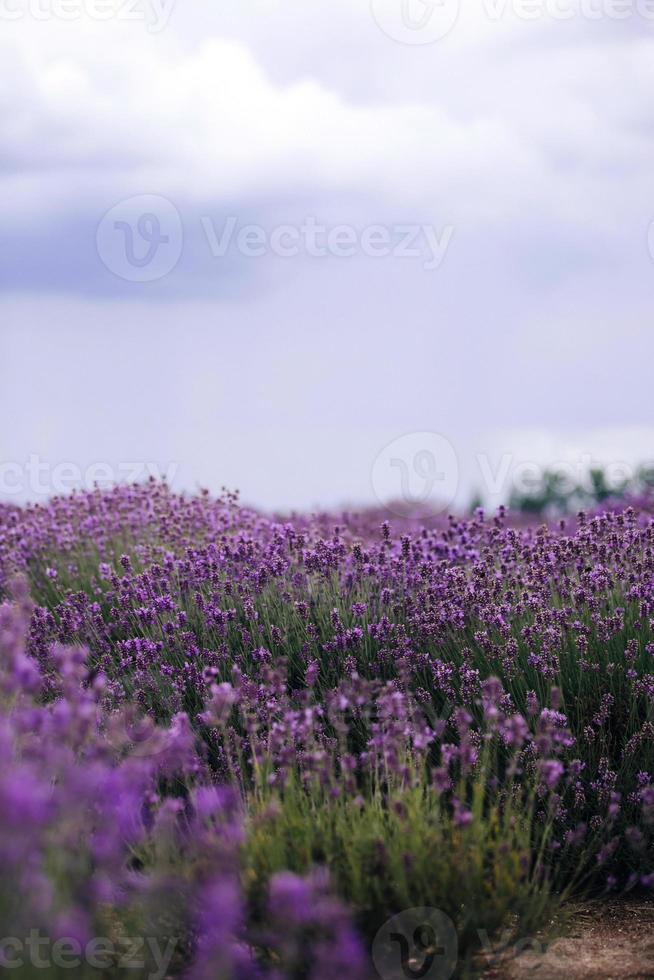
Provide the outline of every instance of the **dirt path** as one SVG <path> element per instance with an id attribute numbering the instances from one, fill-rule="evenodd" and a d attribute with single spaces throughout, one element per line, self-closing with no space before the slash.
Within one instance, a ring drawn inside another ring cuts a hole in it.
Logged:
<path id="1" fill-rule="evenodd" d="M 576 906 L 572 911 L 565 937 L 552 942 L 544 948 L 528 950 L 497 963 L 484 974 L 485 980 L 627 980 L 643 980 L 654 977 L 654 902 L 650 901 L 625 898 Z"/>

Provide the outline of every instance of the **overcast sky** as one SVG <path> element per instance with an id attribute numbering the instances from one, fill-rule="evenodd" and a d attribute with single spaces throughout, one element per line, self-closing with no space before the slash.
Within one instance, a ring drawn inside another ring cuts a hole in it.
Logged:
<path id="1" fill-rule="evenodd" d="M 238 487 L 247 501 L 269 508 L 326 506 L 400 494 L 404 459 L 411 481 L 429 480 L 434 457 L 442 492 L 463 501 L 475 486 L 492 492 L 502 459 L 513 467 L 545 459 L 628 461 L 653 458 L 654 250 L 654 5 L 644 0 L 557 0 L 538 8 L 524 0 L 445 0 L 437 5 L 408 0 L 221 0 L 208 12 L 206 0 L 129 0 L 0 0 L 0 248 L 0 498 L 37 498 L 67 479 L 63 466 L 86 481 L 92 464 L 121 477 L 147 465 L 168 473 L 176 487 Z"/>

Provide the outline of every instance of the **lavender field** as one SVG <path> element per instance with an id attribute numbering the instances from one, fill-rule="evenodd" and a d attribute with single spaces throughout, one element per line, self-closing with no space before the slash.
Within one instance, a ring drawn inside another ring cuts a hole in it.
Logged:
<path id="1" fill-rule="evenodd" d="M 181 497 L 155 482 L 56 498 L 46 505 L 0 508 L 0 764 L 3 966 L 17 976 L 174 976 L 212 980 L 479 975 L 483 942 L 513 942 L 549 924 L 568 896 L 647 888 L 654 883 L 654 671 L 654 521 L 647 503 L 521 528 L 507 514 L 389 523 L 373 513 L 271 519 L 240 506 L 236 495 Z M 432 910 L 431 937 L 398 935 L 384 925 L 412 908 Z"/>

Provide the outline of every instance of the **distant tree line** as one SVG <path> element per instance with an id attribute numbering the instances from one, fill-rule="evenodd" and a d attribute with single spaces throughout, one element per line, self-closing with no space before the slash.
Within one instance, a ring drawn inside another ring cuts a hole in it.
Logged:
<path id="1" fill-rule="evenodd" d="M 654 490 L 654 464 L 639 467 L 633 476 L 617 481 L 610 481 L 604 468 L 593 468 L 589 471 L 586 479 L 577 483 L 572 481 L 569 474 L 556 469 L 546 469 L 528 490 L 513 490 L 509 499 L 509 508 L 515 511 L 531 514 L 562 514 L 590 508 L 608 501 L 651 494 Z"/>

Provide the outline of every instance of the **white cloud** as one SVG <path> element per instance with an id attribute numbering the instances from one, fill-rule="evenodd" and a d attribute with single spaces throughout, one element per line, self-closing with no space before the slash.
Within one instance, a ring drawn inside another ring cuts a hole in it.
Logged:
<path id="1" fill-rule="evenodd" d="M 346 37 L 348 21 L 340 4 L 333 5 L 333 18 L 343 20 L 342 51 L 331 38 L 328 57 L 347 66 L 348 90 L 335 83 L 323 64 L 283 82 L 276 79 L 245 41 L 232 37 L 209 36 L 191 41 L 182 37 L 181 18 L 203 21 L 199 6 L 178 7 L 167 31 L 152 35 L 140 24 L 79 22 L 36 24 L 25 20 L 4 26 L 0 50 L 0 123 L 5 151 L 5 182 L 24 169 L 31 196 L 46 178 L 45 208 L 55 181 L 60 205 L 94 186 L 114 188 L 116 200 L 128 194 L 153 191 L 221 201 L 259 195 L 363 193 L 429 210 L 446 204 L 459 221 L 520 221 L 600 224 L 641 208 L 654 161 L 652 133 L 647 114 L 647 94 L 654 86 L 653 40 L 624 33 L 610 42 L 589 23 L 572 31 L 569 24 L 494 22 L 474 6 L 449 38 L 425 52 L 396 44 L 377 31 L 364 0 L 355 5 L 359 35 Z M 394 77 L 362 99 L 369 69 Z M 267 56 L 283 60 L 289 42 Z M 318 29 L 325 6 L 316 3 Z"/>

